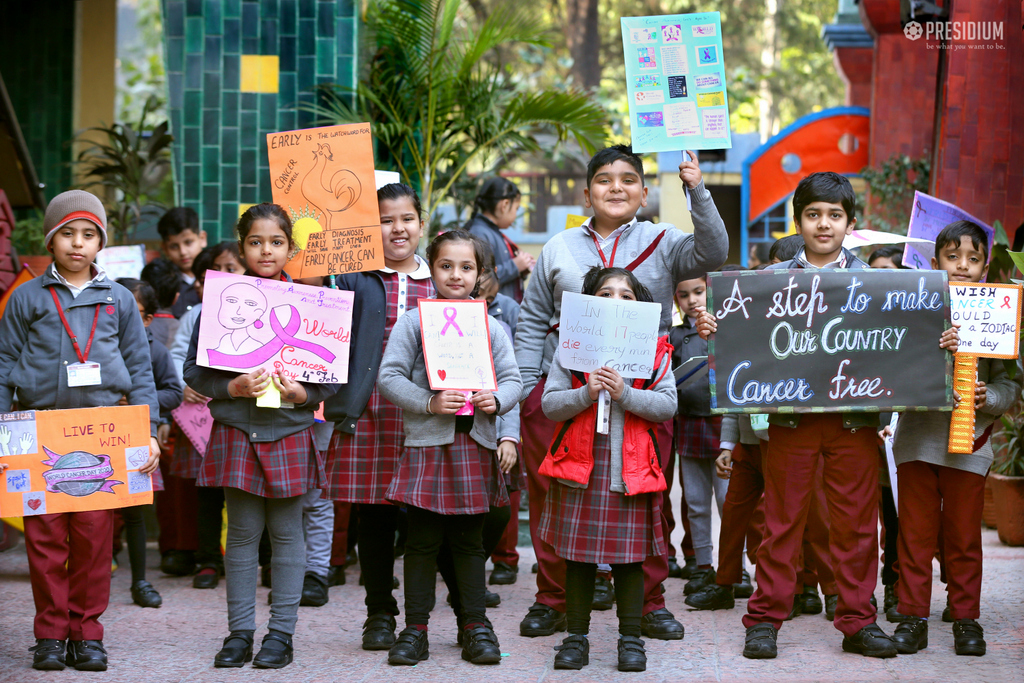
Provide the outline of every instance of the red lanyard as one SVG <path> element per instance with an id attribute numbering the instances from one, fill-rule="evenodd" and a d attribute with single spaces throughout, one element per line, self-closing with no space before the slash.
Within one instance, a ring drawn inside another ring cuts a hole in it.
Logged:
<path id="1" fill-rule="evenodd" d="M 77 341 L 77 339 L 66 319 L 57 295 L 53 287 L 51 287 L 50 291 L 56 306 L 59 316 L 68 335 L 72 342 L 75 351 L 81 363 L 86 363 L 92 344 L 98 321 L 101 304 L 97 304 L 90 334 L 84 354 L 82 352 Z"/>
<path id="2" fill-rule="evenodd" d="M 596 236 L 592 228 L 590 233 L 593 240 L 599 256 L 605 268 L 609 268 L 613 267 L 618 243 L 622 234 L 621 232 L 617 235 L 613 244 L 613 248 L 610 260 L 606 259 L 602 248 L 599 244 Z"/>
<path id="3" fill-rule="evenodd" d="M 503 239 L 511 257 L 514 258 L 517 254 L 519 250 L 517 246 L 507 237 L 503 233 L 501 236 Z"/>

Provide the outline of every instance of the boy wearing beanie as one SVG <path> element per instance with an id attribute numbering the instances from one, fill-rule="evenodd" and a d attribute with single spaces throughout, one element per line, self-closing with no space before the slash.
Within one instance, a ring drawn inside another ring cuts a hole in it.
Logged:
<path id="1" fill-rule="evenodd" d="M 0 412 L 11 411 L 16 387 L 20 410 L 42 410 L 116 406 L 123 396 L 130 405 L 149 405 L 151 426 L 151 456 L 140 472 L 151 473 L 158 466 L 159 446 L 156 437 L 159 413 L 146 333 L 132 292 L 109 280 L 94 259 L 107 242 L 105 210 L 98 199 L 90 193 L 73 189 L 52 199 L 45 212 L 46 247 L 55 260 L 45 273 L 15 289 L 0 321 Z M 109 604 L 112 510 L 25 516 L 24 529 L 36 615 L 33 668 L 58 671 L 70 665 L 79 670 L 102 671 L 107 669 L 107 655 L 102 643 L 103 627 L 98 620 Z"/>

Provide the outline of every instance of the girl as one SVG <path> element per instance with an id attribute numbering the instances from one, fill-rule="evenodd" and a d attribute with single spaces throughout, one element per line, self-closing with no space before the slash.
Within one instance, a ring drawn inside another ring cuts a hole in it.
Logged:
<path id="1" fill-rule="evenodd" d="M 521 203 L 521 192 L 511 181 L 497 176 L 489 179 L 481 187 L 474 201 L 475 213 L 465 227 L 467 231 L 487 243 L 493 249 L 500 293 L 521 303 L 523 296 L 522 279 L 532 268 L 536 261 L 529 253 L 522 251 L 500 231 L 510 228 L 515 220 Z"/>
<path id="2" fill-rule="evenodd" d="M 641 615 L 644 599 L 643 560 L 665 552 L 662 534 L 654 529 L 666 483 L 660 468 L 655 436 L 655 425 L 672 417 L 676 408 L 674 382 L 667 336 L 659 340 L 654 372 L 650 380 L 635 379 L 628 386 L 616 369 L 603 367 L 587 375 L 565 370 L 554 356 L 542 398 L 543 412 L 552 421 L 562 421 L 539 473 L 552 477 L 539 525 L 539 534 L 566 562 L 566 604 L 569 636 L 564 639 L 554 662 L 555 669 L 579 669 L 589 663 L 588 634 L 597 563 L 611 563 L 619 622 L 618 667 L 620 671 L 645 671 L 647 662 L 641 634 Z M 650 293 L 628 269 L 592 267 L 584 278 L 582 293 L 599 297 L 652 302 Z M 601 390 L 607 390 L 613 400 L 609 435 L 595 434 L 596 402 Z M 580 468 L 590 471 L 589 476 L 579 477 Z"/>
<path id="3" fill-rule="evenodd" d="M 209 406 L 214 422 L 197 485 L 223 487 L 229 517 L 225 562 L 228 585 L 229 634 L 214 661 L 215 667 L 240 667 L 252 657 L 258 543 L 265 525 L 269 529 L 273 550 L 274 583 L 269 631 L 252 663 L 259 668 L 282 668 L 293 660 L 292 642 L 303 580 L 305 548 L 302 532 L 302 497 L 308 490 L 322 487 L 325 479 L 321 458 L 315 447 L 313 431 L 314 413 L 320 402 L 337 391 L 336 385 L 298 383 L 280 372 L 272 374 L 261 368 L 241 375 L 196 365 L 199 325 L 194 330 L 184 368 L 185 383 L 210 400 Z M 270 280 L 292 280 L 283 270 L 294 250 L 291 221 L 281 206 L 265 203 L 250 207 L 239 220 L 237 231 L 247 275 Z M 293 408 L 271 409 L 257 408 L 255 399 L 265 393 L 272 383 Z"/>
<path id="4" fill-rule="evenodd" d="M 393 182 L 377 190 L 384 246 L 385 269 L 327 277 L 324 284 L 354 292 L 349 381 L 325 402 L 324 418 L 335 425 L 327 457 L 328 497 L 336 501 L 360 504 L 357 531 L 360 567 L 365 585 L 367 614 L 362 633 L 363 650 L 388 650 L 394 645 L 398 604 L 393 596 L 395 536 L 399 520 L 399 508 L 384 500 L 404 443 L 401 409 L 382 397 L 375 384 L 382 357 L 395 324 L 422 299 L 435 296 L 428 265 L 416 253 L 423 230 L 421 203 L 410 186 Z"/>
<path id="5" fill-rule="evenodd" d="M 462 391 L 430 391 L 423 355 L 418 311 L 411 311 L 396 323 L 381 363 L 378 388 L 384 397 L 403 409 L 405 446 L 385 498 L 407 507 L 408 527 L 405 556 L 406 626 L 389 652 L 389 664 L 413 665 L 428 658 L 427 626 L 434 593 L 437 554 L 444 540 L 449 543 L 462 605 L 462 658 L 476 664 L 499 664 L 501 649 L 485 615 L 485 576 L 482 534 L 485 517 L 491 506 L 500 507 L 510 504 L 495 452 L 498 438 L 495 416 L 507 413 L 516 405 L 522 386 L 511 342 L 494 318 L 489 318 L 490 339 L 498 390 L 477 392 L 470 399 L 474 414 L 456 417 L 467 401 Z M 439 299 L 469 299 L 474 295 L 483 260 L 479 242 L 466 231 L 456 230 L 437 236 L 426 252 Z"/>

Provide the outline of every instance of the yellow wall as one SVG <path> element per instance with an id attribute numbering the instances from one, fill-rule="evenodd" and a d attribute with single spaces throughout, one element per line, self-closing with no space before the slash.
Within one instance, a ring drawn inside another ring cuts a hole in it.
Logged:
<path id="1" fill-rule="evenodd" d="M 78 0 L 75 4 L 75 39 L 73 128 L 76 132 L 93 126 L 108 126 L 115 122 L 115 83 L 117 28 L 117 0 Z M 78 149 L 74 151 L 77 158 Z"/>

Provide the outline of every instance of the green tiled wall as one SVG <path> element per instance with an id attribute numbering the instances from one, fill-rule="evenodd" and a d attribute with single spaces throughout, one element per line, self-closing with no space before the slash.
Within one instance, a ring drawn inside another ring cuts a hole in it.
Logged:
<path id="1" fill-rule="evenodd" d="M 353 86 L 356 76 L 356 43 L 358 11 L 354 0 L 162 0 L 166 68 L 168 81 L 170 120 L 174 137 L 173 158 L 178 202 L 196 210 L 211 240 L 230 238 L 240 205 L 272 200 L 265 135 L 269 133 L 312 126 L 312 115 L 297 110 L 297 103 L 313 101 L 308 89 L 317 83 L 332 82 Z M 278 92 L 241 92 L 241 55 L 278 55 L 279 63 Z"/>

